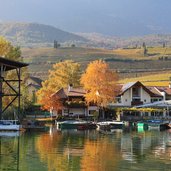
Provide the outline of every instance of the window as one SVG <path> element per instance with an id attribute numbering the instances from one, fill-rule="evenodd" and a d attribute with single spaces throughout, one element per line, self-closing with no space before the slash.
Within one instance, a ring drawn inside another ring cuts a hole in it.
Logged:
<path id="1" fill-rule="evenodd" d="M 89 110 L 89 115 L 94 115 L 96 111 L 97 110 Z"/>
<path id="2" fill-rule="evenodd" d="M 68 109 L 64 109 L 63 111 L 64 113 L 68 113 Z"/>
<path id="3" fill-rule="evenodd" d="M 161 98 L 152 98 L 151 101 L 151 103 L 159 101 L 163 101 L 162 100 Z"/>
<path id="4" fill-rule="evenodd" d="M 116 97 L 116 99 L 117 103 L 121 103 L 121 97 Z"/>
<path id="5" fill-rule="evenodd" d="M 132 96 L 135 97 L 140 97 L 140 88 L 137 87 L 133 87 L 132 90 Z"/>

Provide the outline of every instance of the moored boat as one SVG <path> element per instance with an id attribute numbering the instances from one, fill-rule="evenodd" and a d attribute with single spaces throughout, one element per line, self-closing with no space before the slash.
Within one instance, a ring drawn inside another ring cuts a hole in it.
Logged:
<path id="1" fill-rule="evenodd" d="M 84 121 L 70 120 L 66 120 L 68 121 L 58 122 L 57 123 L 57 127 L 60 129 L 76 129 L 81 130 L 90 129 L 94 129 L 96 128 L 96 124 L 95 124 L 91 122 Z"/>
<path id="2" fill-rule="evenodd" d="M 146 129 L 153 130 L 153 129 L 156 130 L 162 130 L 170 128 L 169 127 L 169 121 L 161 120 L 145 120 L 147 121 L 142 121 L 137 123 L 137 127 L 138 129 L 142 129 L 142 128 L 146 130 Z"/>
<path id="3" fill-rule="evenodd" d="M 17 131 L 21 130 L 22 127 L 19 123 L 18 125 L 18 120 L 0 120 L 0 131 Z"/>
<path id="4" fill-rule="evenodd" d="M 99 127 L 105 127 L 105 126 L 110 128 L 111 129 L 122 129 L 124 125 L 124 122 L 120 121 L 106 121 L 102 122 L 98 122 L 97 125 Z"/>

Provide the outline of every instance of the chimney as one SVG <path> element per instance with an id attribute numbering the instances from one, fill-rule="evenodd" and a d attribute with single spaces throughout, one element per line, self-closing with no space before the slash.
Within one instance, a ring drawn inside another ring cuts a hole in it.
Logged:
<path id="1" fill-rule="evenodd" d="M 73 86 L 74 85 L 70 84 L 68 86 L 68 92 L 70 92 L 72 90 Z"/>
<path id="2" fill-rule="evenodd" d="M 171 90 L 171 83 L 169 83 L 169 87 Z"/>
<path id="3" fill-rule="evenodd" d="M 169 79 L 169 87 L 171 90 L 171 76 Z"/>

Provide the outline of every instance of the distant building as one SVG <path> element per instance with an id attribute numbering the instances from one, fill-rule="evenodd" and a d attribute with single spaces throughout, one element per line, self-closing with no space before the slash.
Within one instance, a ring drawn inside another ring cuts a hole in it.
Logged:
<path id="1" fill-rule="evenodd" d="M 24 80 L 26 87 L 27 85 L 28 91 L 30 95 L 33 99 L 34 102 L 36 102 L 36 101 L 35 97 L 36 99 L 35 92 L 37 92 L 42 86 L 42 80 L 41 79 L 36 77 L 31 76 L 29 77 L 28 77 Z"/>

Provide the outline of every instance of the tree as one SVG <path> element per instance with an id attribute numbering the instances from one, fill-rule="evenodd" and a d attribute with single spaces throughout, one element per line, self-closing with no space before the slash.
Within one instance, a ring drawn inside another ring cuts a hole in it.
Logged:
<path id="1" fill-rule="evenodd" d="M 51 107 L 56 108 L 57 108 L 57 106 L 61 106 L 61 101 L 60 103 L 59 99 L 53 99 L 51 95 L 61 88 L 65 88 L 69 85 L 71 84 L 76 87 L 77 86 L 79 85 L 80 77 L 80 66 L 79 64 L 74 62 L 71 60 L 65 60 L 67 61 L 60 62 L 53 65 L 53 69 L 49 71 L 49 78 L 42 83 L 42 88 L 37 92 L 38 102 L 38 103 L 42 105 L 43 109 L 50 110 Z M 56 107 L 54 105 L 56 102 Z"/>
<path id="2" fill-rule="evenodd" d="M 163 43 L 163 48 L 167 47 L 166 46 L 166 43 L 164 41 Z"/>
<path id="3" fill-rule="evenodd" d="M 144 41 L 142 45 L 143 49 L 143 55 L 146 56 L 148 52 L 147 46 L 146 45 Z"/>
<path id="4" fill-rule="evenodd" d="M 145 42 L 143 42 L 142 47 L 145 48 L 146 46 Z"/>
<path id="5" fill-rule="evenodd" d="M 8 56 L 8 52 L 9 54 L 10 52 L 12 48 L 12 47 L 11 43 L 4 38 L 5 37 L 0 36 L 0 56 L 4 56 L 2 57 Z"/>
<path id="6" fill-rule="evenodd" d="M 54 40 L 54 48 L 56 48 L 56 49 L 61 46 L 58 42 L 59 41 Z"/>
<path id="7" fill-rule="evenodd" d="M 145 47 L 144 46 L 143 52 L 144 56 L 146 56 L 148 52 L 148 49 Z"/>
<path id="8" fill-rule="evenodd" d="M 88 65 L 88 66 L 85 73 L 82 75 L 81 79 L 81 83 L 83 86 L 86 91 L 87 89 L 87 94 L 85 95 L 87 103 L 93 102 L 102 107 L 106 107 L 108 103 L 113 102 L 116 94 L 117 84 L 118 77 L 116 73 L 111 70 L 110 71 L 109 65 L 105 62 L 101 60 L 97 60 L 92 62 Z"/>
<path id="9" fill-rule="evenodd" d="M 20 47 L 16 47 L 14 46 L 8 41 L 3 37 L 0 37 L 0 56 L 2 56 L 2 57 L 21 62 L 23 62 L 23 58 L 21 56 L 21 52 Z M 7 80 L 11 80 L 10 79 L 14 80 L 18 79 L 16 73 L 16 71 L 12 70 L 13 71 L 8 71 L 5 76 Z M 21 94 L 23 94 L 22 98 L 25 99 L 25 102 L 28 102 L 28 95 L 26 87 L 22 81 L 21 86 Z M 9 104 L 14 97 L 10 96 L 7 96 L 3 98 L 3 104 L 5 105 Z M 7 86 L 4 83 L 4 93 L 6 93 L 10 94 L 14 93 L 12 89 L 11 89 Z M 27 75 L 27 68 L 22 68 L 22 72 L 21 79 L 24 80 L 24 79 Z M 18 87 L 18 83 L 14 82 L 12 82 L 9 84 L 13 87 Z M 13 108 L 16 107 L 16 103 L 14 101 L 13 106 Z M 25 105 L 29 103 L 24 103 L 21 105 Z"/>

